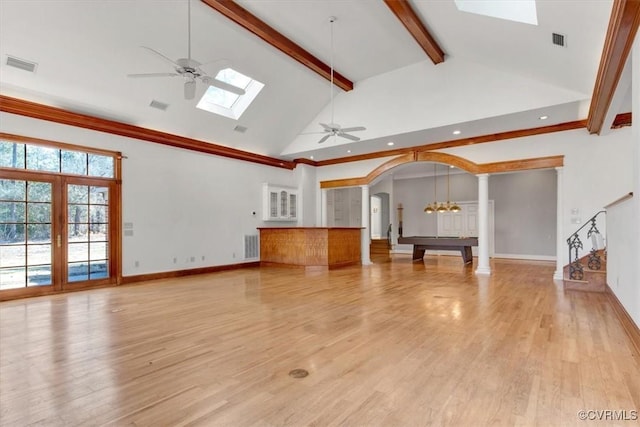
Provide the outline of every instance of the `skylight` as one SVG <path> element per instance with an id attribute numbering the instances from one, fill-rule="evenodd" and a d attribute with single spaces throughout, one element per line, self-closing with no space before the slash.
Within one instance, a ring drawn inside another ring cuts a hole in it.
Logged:
<path id="1" fill-rule="evenodd" d="M 538 25 L 537 18 L 536 5 L 535 0 L 506 1 L 502 0 L 455 0 L 456 7 L 461 11 L 518 22 L 535 25 Z"/>
<path id="2" fill-rule="evenodd" d="M 229 67 L 218 72 L 216 79 L 244 89 L 245 95 L 238 95 L 213 86 L 209 86 L 205 93 L 197 104 L 197 108 L 216 114 L 237 120 L 244 112 L 263 88 L 264 84 L 240 73 Z"/>

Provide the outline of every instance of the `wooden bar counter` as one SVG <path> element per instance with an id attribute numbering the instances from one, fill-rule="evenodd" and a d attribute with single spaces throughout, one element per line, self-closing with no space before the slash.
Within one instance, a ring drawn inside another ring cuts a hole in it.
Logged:
<path id="1" fill-rule="evenodd" d="M 361 228 L 331 227 L 275 227 L 271 228 L 257 228 L 260 232 L 260 255 L 261 265 L 272 265 L 302 267 L 309 269 L 331 269 L 361 263 Z"/>

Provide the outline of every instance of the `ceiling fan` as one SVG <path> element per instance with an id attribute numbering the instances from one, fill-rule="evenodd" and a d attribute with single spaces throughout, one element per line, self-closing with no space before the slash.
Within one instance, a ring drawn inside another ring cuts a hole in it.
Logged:
<path id="1" fill-rule="evenodd" d="M 200 68 L 203 64 L 191 58 L 191 0 L 187 0 L 188 6 L 188 54 L 187 58 L 180 58 L 174 61 L 161 53 L 149 47 L 143 46 L 142 47 L 172 65 L 175 71 L 171 72 L 132 74 L 128 74 L 128 77 L 136 78 L 159 77 L 183 77 L 185 81 L 184 86 L 184 98 L 190 100 L 195 97 L 196 85 L 196 78 L 208 85 L 239 95 L 244 95 L 245 91 L 241 88 L 217 79 L 209 75 Z M 223 60 L 215 62 L 218 69 L 228 66 L 228 61 Z"/>
<path id="2" fill-rule="evenodd" d="M 331 121 L 329 124 L 323 123 L 319 123 L 324 130 L 320 132 L 310 132 L 313 133 L 324 133 L 324 137 L 323 135 L 317 143 L 323 143 L 332 136 L 337 136 L 354 141 L 360 141 L 360 138 L 350 134 L 350 132 L 363 131 L 367 129 L 365 127 L 361 126 L 342 128 L 340 125 L 335 123 L 334 118 L 334 104 L 333 100 L 334 82 L 333 52 L 334 48 L 333 43 L 333 25 L 337 18 L 333 16 L 328 19 L 331 25 L 331 69 L 330 78 L 331 110 Z"/>

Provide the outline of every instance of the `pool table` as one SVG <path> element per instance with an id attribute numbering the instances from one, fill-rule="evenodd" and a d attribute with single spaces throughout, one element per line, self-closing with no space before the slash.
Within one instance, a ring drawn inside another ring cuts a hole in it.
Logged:
<path id="1" fill-rule="evenodd" d="M 412 259 L 415 261 L 423 259 L 425 250 L 429 249 L 438 250 L 459 250 L 465 264 L 472 263 L 472 246 L 478 246 L 478 241 L 477 237 L 466 237 L 462 238 L 454 237 L 415 236 L 401 236 L 397 238 L 399 244 L 413 244 L 413 252 Z"/>

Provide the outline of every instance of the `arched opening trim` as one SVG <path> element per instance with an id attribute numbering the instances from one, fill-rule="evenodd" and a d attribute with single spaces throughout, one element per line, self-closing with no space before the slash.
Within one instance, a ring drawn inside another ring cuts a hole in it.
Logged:
<path id="1" fill-rule="evenodd" d="M 371 184 L 374 180 L 391 169 L 404 164 L 420 161 L 427 162 L 435 162 L 452 165 L 473 174 L 490 173 L 500 173 L 524 170 L 541 169 L 563 167 L 564 155 L 513 160 L 479 164 L 455 155 L 444 153 L 429 151 L 413 151 L 390 160 L 377 167 L 365 177 L 350 178 L 326 181 L 320 183 L 320 188 L 330 188 L 345 187 Z"/>

